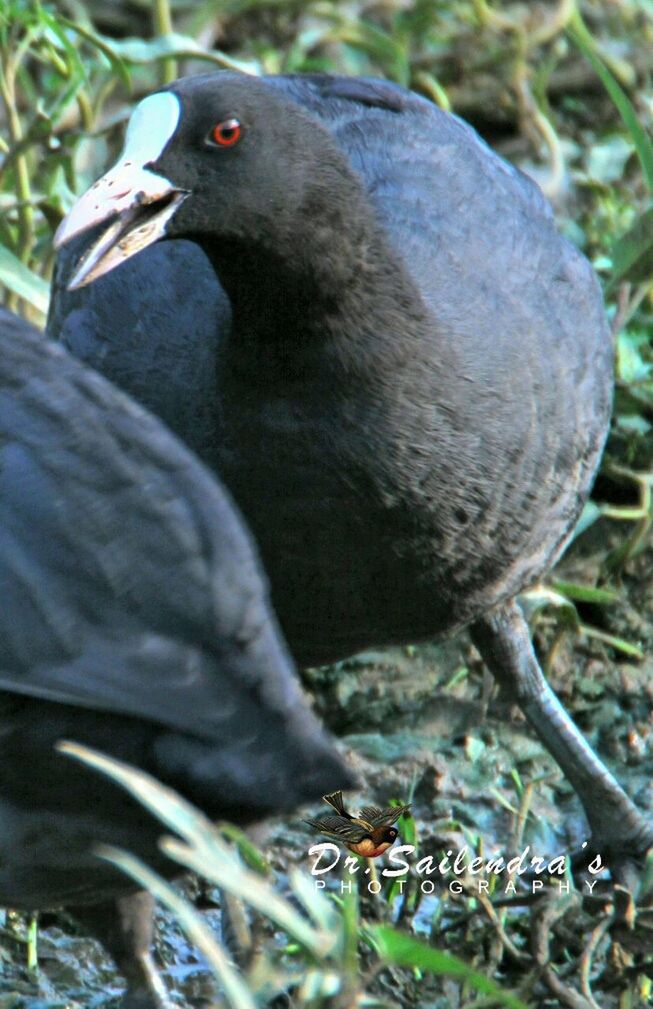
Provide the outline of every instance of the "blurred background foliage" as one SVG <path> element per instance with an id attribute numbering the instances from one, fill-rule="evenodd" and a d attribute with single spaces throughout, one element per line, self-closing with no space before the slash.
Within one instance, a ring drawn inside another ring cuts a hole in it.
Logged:
<path id="1" fill-rule="evenodd" d="M 535 178 L 552 201 L 561 227 L 593 262 L 603 283 L 616 346 L 615 410 L 610 441 L 595 493 L 583 517 L 581 560 L 528 597 L 530 614 L 541 614 L 549 671 L 559 660 L 561 641 L 570 630 L 610 648 L 609 656 L 641 661 L 653 645 L 650 533 L 653 472 L 653 142 L 653 0 L 309 0 L 57 0 L 0 0 L 0 297 L 40 325 L 47 310 L 53 231 L 72 203 L 116 155 L 130 110 L 138 98 L 177 76 L 224 67 L 254 73 L 324 71 L 381 76 L 409 86 L 470 121 L 492 146 Z M 334 942 L 319 956 L 304 932 L 303 941 L 277 925 L 267 935 L 265 970 L 254 960 L 245 989 L 221 975 L 239 1009 L 246 1009 L 306 977 L 294 1003 L 305 1007 L 371 1005 L 383 995 L 405 1005 L 454 1006 L 517 1004 L 442 952 L 401 944 L 401 934 L 382 931 L 391 918 L 414 926 L 422 911 L 416 894 L 398 908 L 392 892 L 379 901 L 343 901 L 334 919 L 332 905 L 311 898 L 292 875 L 289 910 L 303 905 L 309 928 L 331 932 Z M 616 911 L 609 903 L 600 924 L 577 903 L 511 919 L 470 897 L 460 912 L 467 939 L 459 944 L 454 927 L 448 948 L 476 961 L 484 976 L 507 981 L 532 1005 L 597 1009 L 592 991 L 593 961 L 602 963 L 601 1006 L 646 1005 L 651 994 L 651 925 L 642 949 L 606 943 Z M 338 708 L 341 730 L 348 711 L 372 710 L 368 699 L 336 705 L 351 677 L 342 669 L 318 675 L 324 710 Z M 523 830 L 533 793 L 513 767 L 514 796 L 499 790 L 496 796 Z M 448 979 L 426 1003 L 420 1001 L 423 976 L 430 971 Z M 473 766 L 487 743 L 467 736 L 464 755 Z M 437 911 L 425 932 L 434 942 L 447 944 Z M 192 909 L 175 908 L 202 947 Z M 579 950 L 561 924 L 571 905 Z M 443 689 L 455 691 L 469 670 L 460 665 Z M 272 901 L 272 890 L 259 893 L 249 877 L 255 902 Z M 465 924 L 472 912 L 485 921 L 487 932 Z M 194 845 L 214 843 L 201 823 Z M 0 985 L 0 1009 L 13 1009 L 23 1002 L 7 1000 Z M 122 867 L 144 878 L 144 868 L 125 861 Z M 626 605 L 632 583 L 640 610 Z M 416 828 L 405 822 L 404 838 Z"/>

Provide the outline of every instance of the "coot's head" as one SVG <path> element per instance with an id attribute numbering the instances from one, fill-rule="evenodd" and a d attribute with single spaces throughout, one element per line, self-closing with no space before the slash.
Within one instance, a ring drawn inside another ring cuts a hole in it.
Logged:
<path id="1" fill-rule="evenodd" d="M 130 118 L 124 150 L 117 163 L 81 197 L 59 227 L 55 240 L 56 247 L 105 220 L 108 226 L 85 255 L 69 286 L 78 288 L 100 276 L 162 237 L 213 237 L 247 244 L 262 242 L 279 254 L 296 248 L 296 225 L 298 213 L 310 221 L 318 206 L 327 213 L 339 184 L 354 177 L 326 129 L 303 109 L 265 81 L 227 71 L 181 80 L 141 101 Z"/>

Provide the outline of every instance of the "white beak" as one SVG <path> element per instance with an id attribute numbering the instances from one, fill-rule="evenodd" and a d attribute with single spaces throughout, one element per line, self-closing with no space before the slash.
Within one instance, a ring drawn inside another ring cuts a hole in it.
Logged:
<path id="1" fill-rule="evenodd" d="M 81 196 L 61 223 L 55 235 L 54 244 L 57 249 L 76 236 L 105 221 L 111 221 L 108 227 L 84 255 L 69 285 L 69 289 L 81 287 L 109 271 L 162 236 L 169 221 L 188 194 L 174 186 L 168 179 L 149 170 L 145 166 L 158 158 L 175 131 L 180 114 L 180 103 L 175 95 L 168 92 L 151 96 L 142 101 L 134 111 L 128 128 L 124 150 L 118 163 Z"/>

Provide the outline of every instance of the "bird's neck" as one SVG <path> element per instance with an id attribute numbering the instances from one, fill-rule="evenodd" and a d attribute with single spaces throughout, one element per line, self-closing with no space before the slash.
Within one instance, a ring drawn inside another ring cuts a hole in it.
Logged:
<path id="1" fill-rule="evenodd" d="M 293 230 L 287 241 L 251 241 L 202 236 L 201 243 L 231 301 L 233 312 L 232 341 L 234 352 L 244 364 L 248 348 L 261 361 L 286 369 L 321 348 L 333 347 L 336 353 L 361 359 L 388 334 L 397 345 L 399 334 L 408 346 L 411 332 L 422 328 L 427 313 L 419 294 L 399 257 L 395 254 L 371 207 L 353 199 L 349 207 L 345 201 L 311 218 L 302 214 L 303 230 Z"/>

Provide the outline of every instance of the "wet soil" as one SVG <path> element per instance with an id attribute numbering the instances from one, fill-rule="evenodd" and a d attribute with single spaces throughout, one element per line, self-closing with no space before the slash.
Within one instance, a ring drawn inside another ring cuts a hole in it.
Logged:
<path id="1" fill-rule="evenodd" d="M 445 644 L 362 654 L 336 667 L 309 671 L 306 679 L 318 710 L 338 736 L 365 783 L 360 793 L 351 796 L 350 805 L 412 799 L 420 856 L 468 848 L 471 854 L 515 856 L 530 844 L 530 852 L 547 858 L 575 851 L 588 834 L 578 801 L 509 698 L 500 697 L 465 635 Z M 529 1004 L 539 1007 L 593 1004 L 573 1000 L 589 984 L 601 1009 L 647 1003 L 653 969 L 653 914 L 644 907 L 636 912 L 626 897 L 614 901 L 610 879 L 600 879 L 591 899 L 580 876 L 569 894 L 549 892 L 547 907 L 524 886 L 506 894 L 503 880 L 493 894 L 494 911 L 480 900 L 473 876 L 463 876 L 464 893 L 449 892 L 450 875 L 425 894 L 414 876 L 406 894 L 390 906 L 361 891 L 363 915 L 374 921 L 382 916 L 460 956 L 513 989 L 528 990 Z M 544 611 L 537 624 L 536 642 L 552 684 L 584 732 L 642 809 L 653 810 L 653 549 L 649 546 L 628 562 L 613 584 L 620 598 L 608 607 L 580 607 L 586 624 L 640 646 L 648 655 L 638 661 L 589 636 L 560 629 L 555 611 Z M 23 945 L 3 938 L 0 1009 L 60 1009 L 79 1006 L 109 1009 L 118 1003 L 122 982 L 99 947 L 80 934 L 63 913 L 45 916 L 39 931 L 39 975 L 25 970 Z M 214 985 L 201 960 L 166 912 L 159 915 L 158 957 L 167 983 L 178 1003 L 201 1007 L 214 1001 Z M 385 971 L 372 983 L 372 992 L 407 1009 L 466 1006 L 458 984 L 441 978 L 415 980 L 414 971 Z M 254 833 L 274 868 L 281 890 L 290 865 L 311 869 L 307 850 L 316 839 L 298 817 L 266 824 Z M 581 584 L 594 584 L 613 538 L 623 536 L 623 529 L 603 520 L 577 541 L 554 575 Z M 201 888 L 203 912 L 220 932 L 219 893 Z"/>

